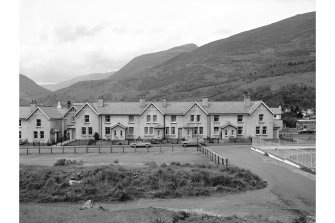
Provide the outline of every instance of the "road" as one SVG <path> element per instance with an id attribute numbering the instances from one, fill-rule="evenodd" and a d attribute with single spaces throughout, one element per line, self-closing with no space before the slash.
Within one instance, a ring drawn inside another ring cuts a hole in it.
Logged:
<path id="1" fill-rule="evenodd" d="M 231 163 L 240 167 L 251 170 L 254 173 L 266 180 L 269 184 L 268 188 L 270 193 L 272 193 L 285 203 L 290 208 L 305 211 L 312 215 L 315 215 L 316 201 L 316 192 L 315 175 L 309 174 L 299 170 L 298 169 L 263 155 L 257 152 L 250 150 L 250 146 L 214 146 L 210 147 L 213 151 L 223 155 L 228 158 Z"/>

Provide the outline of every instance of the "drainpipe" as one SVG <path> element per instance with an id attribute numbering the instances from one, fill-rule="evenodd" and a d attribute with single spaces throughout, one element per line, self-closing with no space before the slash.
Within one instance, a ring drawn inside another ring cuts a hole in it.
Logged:
<path id="1" fill-rule="evenodd" d="M 166 132 L 165 125 L 165 114 L 163 114 L 163 139 L 165 139 L 165 130 Z"/>

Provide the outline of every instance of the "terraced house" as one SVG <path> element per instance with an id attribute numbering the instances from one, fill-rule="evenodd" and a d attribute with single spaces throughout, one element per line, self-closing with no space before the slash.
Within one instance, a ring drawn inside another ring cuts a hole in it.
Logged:
<path id="1" fill-rule="evenodd" d="M 101 95 L 96 102 L 78 103 L 72 105 L 69 101 L 61 119 L 64 124 L 61 132 L 71 140 L 85 140 L 93 138 L 95 133 L 98 133 L 101 139 L 120 140 L 141 138 L 142 139 L 183 138 L 187 139 L 192 138 L 215 138 L 228 139 L 232 137 L 247 137 L 278 138 L 280 129 L 282 129 L 281 108 L 269 108 L 263 101 L 251 101 L 250 97 L 246 96 L 243 101 L 229 102 L 209 101 L 207 97 L 203 97 L 201 102 L 171 102 L 164 98 L 160 101 L 148 102 L 142 96 L 138 102 L 105 102 Z M 52 121 L 46 118 L 44 121 Z M 34 138 L 29 136 L 29 140 Z"/>

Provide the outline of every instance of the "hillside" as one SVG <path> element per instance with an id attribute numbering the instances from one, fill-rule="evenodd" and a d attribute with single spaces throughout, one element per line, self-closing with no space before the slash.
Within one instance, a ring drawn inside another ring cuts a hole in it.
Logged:
<path id="1" fill-rule="evenodd" d="M 69 88 L 62 89 L 42 100 L 55 103 L 55 98 L 73 98 L 81 101 L 93 99 L 102 94 L 108 100 L 137 100 L 140 94 L 145 94 L 147 99 L 156 100 L 165 94 L 169 100 L 191 100 L 198 99 L 205 94 L 212 100 L 241 100 L 244 93 L 249 92 L 256 99 L 264 100 L 271 106 L 289 106 L 300 101 L 307 101 L 306 107 L 315 107 L 315 12 L 311 12 L 294 16 L 281 21 L 235 35 L 230 37 L 212 42 L 190 51 L 182 53 L 158 64 L 152 63 L 150 67 L 138 65 L 139 69 L 133 68 L 131 64 L 138 64 L 136 58 L 115 74 L 107 81 L 100 81 L 80 82 L 80 85 L 74 85 Z M 290 93 L 293 89 L 297 97 L 295 101 L 289 100 Z M 149 64 L 148 60 L 143 64 Z"/>
<path id="2" fill-rule="evenodd" d="M 115 72 L 114 70 L 113 72 L 101 73 L 95 73 L 79 76 L 66 81 L 61 82 L 56 84 L 52 84 L 42 85 L 41 86 L 51 91 L 55 91 L 60 89 L 68 87 L 76 83 L 81 81 L 98 80 L 110 78 Z"/>
<path id="3" fill-rule="evenodd" d="M 32 80 L 30 79 L 26 76 L 22 74 L 19 74 L 19 87 L 20 91 L 19 93 L 20 101 L 20 105 L 26 105 L 30 103 L 31 101 L 32 100 L 42 96 L 46 95 L 51 92 L 50 91 L 38 85 Z"/>

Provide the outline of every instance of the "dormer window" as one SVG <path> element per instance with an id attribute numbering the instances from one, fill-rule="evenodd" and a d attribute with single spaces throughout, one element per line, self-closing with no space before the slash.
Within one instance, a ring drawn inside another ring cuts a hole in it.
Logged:
<path id="1" fill-rule="evenodd" d="M 41 119 L 37 119 L 36 121 L 36 125 L 37 127 L 41 127 Z"/>
<path id="2" fill-rule="evenodd" d="M 89 123 L 89 115 L 85 115 L 85 123 Z"/>

